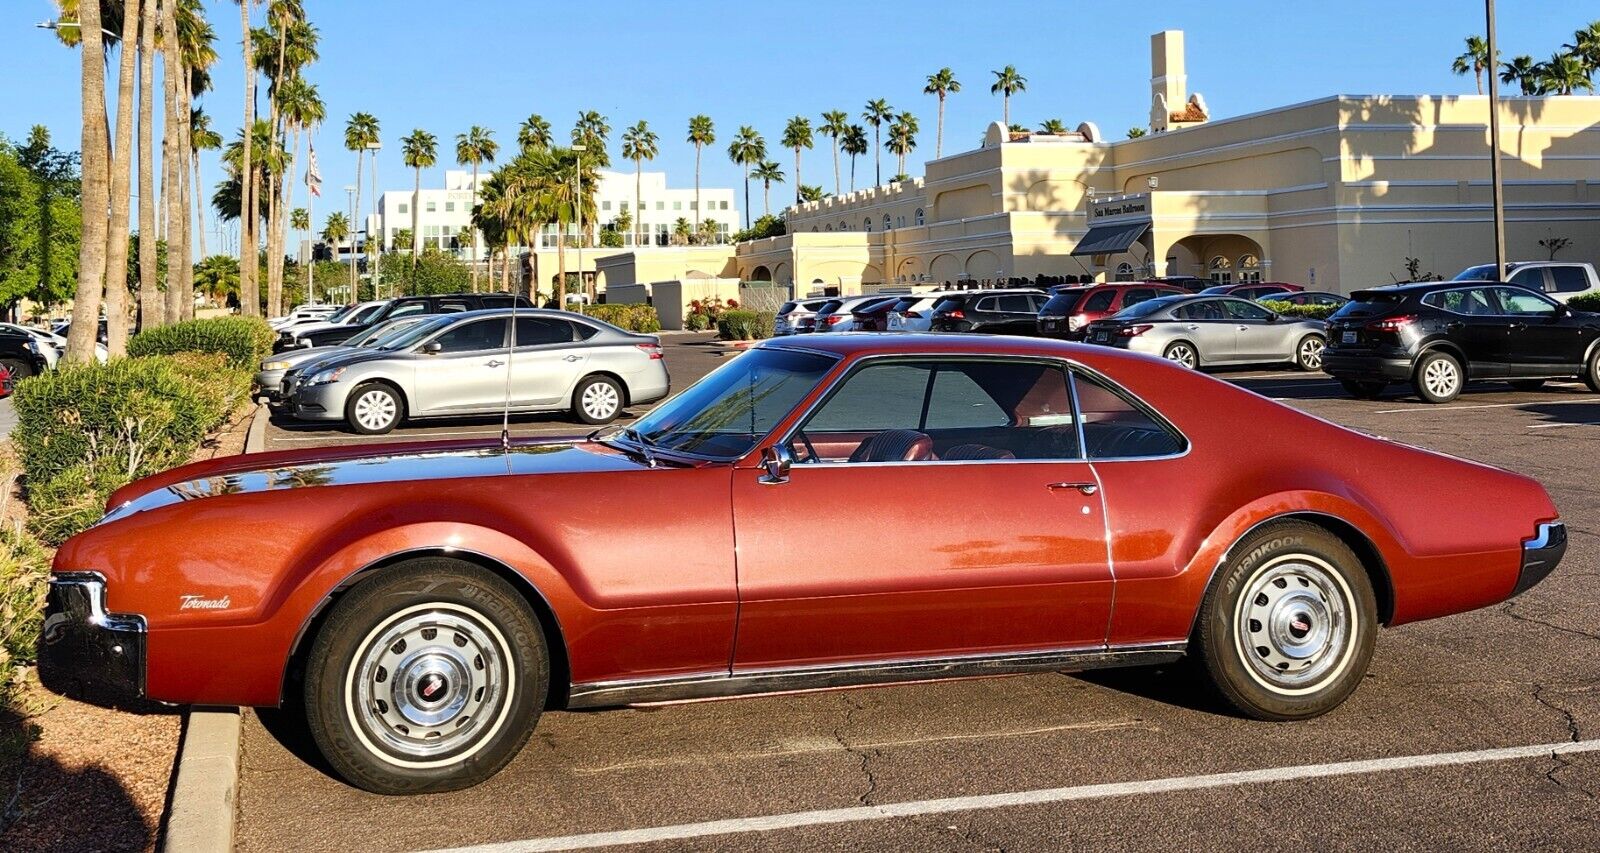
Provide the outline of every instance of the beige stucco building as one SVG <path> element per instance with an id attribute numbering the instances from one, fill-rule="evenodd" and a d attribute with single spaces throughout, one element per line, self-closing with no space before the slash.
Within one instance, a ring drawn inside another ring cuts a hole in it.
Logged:
<path id="1" fill-rule="evenodd" d="M 1042 276 L 1091 275 L 1100 280 L 1190 274 L 1222 281 L 1279 280 L 1342 292 L 1407 277 L 1406 260 L 1415 257 L 1421 273 L 1452 274 L 1469 265 L 1493 260 L 1486 96 L 1336 96 L 1228 119 L 1211 119 L 1202 97 L 1186 93 L 1181 33 L 1167 32 L 1152 37 L 1152 133 L 1137 139 L 1105 140 L 1091 123 L 1064 135 L 1010 134 L 996 122 L 981 147 L 928 162 L 925 177 L 798 205 L 784 211 L 788 235 L 738 244 L 722 274 L 792 285 L 796 293 Z M 1561 259 L 1600 261 L 1600 185 L 1600 127 L 1600 97 L 1504 98 L 1501 117 L 1508 252 L 1512 259 L 1548 257 L 1539 240 L 1564 237 L 1571 241 Z"/>

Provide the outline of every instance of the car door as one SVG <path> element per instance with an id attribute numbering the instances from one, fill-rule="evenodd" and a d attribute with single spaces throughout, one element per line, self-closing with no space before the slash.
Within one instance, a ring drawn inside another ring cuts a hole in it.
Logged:
<path id="1" fill-rule="evenodd" d="M 1063 366 L 1055 361 L 935 358 L 874 358 L 859 362 L 789 434 L 769 440 L 798 458 L 780 483 L 753 469 L 734 471 L 733 494 L 741 602 L 734 670 L 1099 646 L 1104 641 L 1112 590 L 1102 506 L 1093 470 L 1080 456 Z"/>
<path id="2" fill-rule="evenodd" d="M 1516 270 L 1507 280 L 1509 283 L 1540 293 L 1548 292 L 1550 288 L 1544 267 L 1525 267 Z"/>
<path id="3" fill-rule="evenodd" d="M 574 324 L 561 318 L 542 316 L 518 316 L 515 323 L 516 348 L 511 361 L 511 398 L 513 408 L 541 408 L 559 404 L 577 382 L 582 368 L 588 357 L 587 348 L 580 346 L 576 340 Z"/>
<path id="4" fill-rule="evenodd" d="M 1444 308 L 1458 315 L 1447 324 L 1447 329 L 1464 351 L 1469 362 L 1469 374 L 1479 378 L 1505 375 L 1507 368 L 1509 337 L 1513 318 L 1504 314 L 1492 287 L 1480 286 L 1448 291 L 1441 294 Z"/>
<path id="5" fill-rule="evenodd" d="M 1507 287 L 1494 288 L 1503 313 L 1512 318 L 1504 350 L 1507 375 L 1568 375 L 1576 373 L 1593 336 L 1579 323 L 1572 322 L 1571 314 L 1561 312 L 1561 306 L 1545 296 Z"/>
<path id="6" fill-rule="evenodd" d="M 1204 299 L 1179 306 L 1174 313 L 1178 321 L 1172 337 L 1186 339 L 1196 346 L 1203 363 L 1210 364 L 1230 363 L 1236 360 L 1235 331 L 1234 325 L 1226 313 L 1219 299 Z"/>
<path id="7" fill-rule="evenodd" d="M 410 405 L 415 414 L 430 416 L 500 409 L 505 402 L 509 369 L 505 341 L 507 317 L 465 320 L 451 325 L 423 344 L 415 361 L 414 393 Z"/>
<path id="8" fill-rule="evenodd" d="M 1278 321 L 1273 313 L 1260 305 L 1240 299 L 1223 299 L 1223 307 L 1234 324 L 1235 336 L 1234 341 L 1236 358 L 1240 361 L 1251 362 L 1286 360 L 1293 352 L 1292 345 L 1286 342 L 1286 325 Z"/>

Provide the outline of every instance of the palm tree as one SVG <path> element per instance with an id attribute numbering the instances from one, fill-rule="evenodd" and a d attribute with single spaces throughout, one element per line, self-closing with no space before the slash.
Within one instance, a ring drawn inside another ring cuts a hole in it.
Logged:
<path id="1" fill-rule="evenodd" d="M 343 212 L 333 212 L 327 216 L 321 237 L 332 249 L 336 256 L 338 247 L 350 234 L 350 222 Z"/>
<path id="2" fill-rule="evenodd" d="M 841 137 L 850 129 L 848 113 L 839 109 L 822 113 L 821 121 L 817 127 L 817 132 L 830 137 L 832 150 L 835 179 L 835 195 L 841 194 L 842 188 L 839 156 Z"/>
<path id="3" fill-rule="evenodd" d="M 66 359 L 71 362 L 89 363 L 94 359 L 100 306 L 105 284 L 108 222 L 103 213 L 109 206 L 109 178 L 107 158 L 109 142 L 105 121 L 106 114 L 103 41 L 100 3 L 82 3 L 77 13 L 81 38 L 80 49 L 82 209 L 87 215 L 83 215 L 78 274 Z"/>
<path id="4" fill-rule="evenodd" d="M 1065 134 L 1069 132 L 1065 124 L 1060 119 L 1052 118 L 1041 123 L 1038 133 L 1045 134 Z"/>
<path id="5" fill-rule="evenodd" d="M 752 126 L 741 126 L 728 149 L 728 156 L 733 163 L 743 166 L 745 175 L 744 179 L 745 225 L 747 231 L 750 226 L 750 205 L 749 186 L 751 174 L 751 167 L 764 161 L 766 156 L 765 141 Z"/>
<path id="6" fill-rule="evenodd" d="M 653 160 L 659 153 L 657 135 L 650 130 L 646 121 L 641 120 L 625 131 L 622 137 L 622 153 L 624 158 L 634 161 L 636 168 L 636 178 L 635 207 L 642 202 L 642 161 Z M 635 233 L 635 246 L 640 244 L 641 234 Z M 698 198 L 696 208 L 696 216 L 698 219 Z"/>
<path id="7" fill-rule="evenodd" d="M 1580 90 L 1593 91 L 1594 85 L 1580 58 L 1571 54 L 1557 53 L 1548 61 L 1540 65 L 1540 90 L 1546 93 L 1560 95 L 1571 95 Z"/>
<path id="8" fill-rule="evenodd" d="M 850 185 L 852 194 L 855 190 L 855 170 L 856 158 L 868 152 L 868 144 L 864 128 L 857 124 L 850 124 L 840 143 L 841 149 L 850 157 Z"/>
<path id="9" fill-rule="evenodd" d="M 420 170 L 435 166 L 437 155 L 437 141 L 434 135 L 421 129 L 415 129 L 412 133 L 401 140 L 403 159 L 405 165 L 414 169 L 415 178 L 412 205 L 412 227 L 413 235 L 411 265 L 414 274 L 416 268 L 419 249 L 418 242 L 419 225 L 418 221 L 420 190 Z"/>
<path id="10" fill-rule="evenodd" d="M 154 58 L 156 51 L 156 31 L 158 24 L 158 4 L 153 1 L 140 4 L 141 29 L 139 42 L 138 145 L 138 186 L 139 192 L 137 217 L 139 234 L 153 237 L 139 240 L 138 325 L 139 331 L 161 325 L 164 321 L 164 302 L 157 279 L 159 268 L 155 202 L 158 193 L 153 176 L 153 132 Z M 197 210 L 203 211 L 203 205 L 197 205 Z"/>
<path id="11" fill-rule="evenodd" d="M 942 134 L 944 119 L 946 96 L 950 93 L 955 93 L 961 91 L 961 85 L 955 77 L 951 68 L 945 67 L 933 74 L 928 75 L 924 94 L 936 94 L 938 98 L 938 113 L 936 139 L 936 159 L 942 156 Z"/>
<path id="12" fill-rule="evenodd" d="M 357 112 L 350 116 L 346 124 L 344 139 L 346 149 L 357 153 L 357 170 L 355 183 L 354 210 L 359 211 L 361 207 L 362 169 L 365 152 L 369 146 L 378 143 L 381 138 L 380 122 L 375 116 L 364 112 Z M 357 266 L 352 259 L 349 282 L 352 298 L 356 292 L 357 280 Z M 416 224 L 415 210 L 413 210 L 413 232 Z M 415 265 L 415 254 L 413 250 L 413 270 Z"/>
<path id="13" fill-rule="evenodd" d="M 1538 93 L 1540 65 L 1529 55 L 1519 55 L 1509 62 L 1502 63 L 1501 82 L 1507 84 L 1518 83 L 1522 95 L 1534 95 Z"/>
<path id="14" fill-rule="evenodd" d="M 473 208 L 477 205 L 479 167 L 483 163 L 493 163 L 498 151 L 498 143 L 493 140 L 493 131 L 483 127 L 474 125 L 467 132 L 457 135 L 456 154 L 458 165 L 471 165 L 473 180 Z M 473 292 L 478 293 L 477 234 L 475 230 L 468 233 L 471 239 L 471 257 L 472 265 L 471 280 Z"/>
<path id="15" fill-rule="evenodd" d="M 605 116 L 593 110 L 580 112 L 578 119 L 571 133 L 571 139 L 574 144 L 581 144 L 585 146 L 584 159 L 593 161 L 595 166 L 600 168 L 609 167 L 610 161 L 607 146 L 611 129 Z"/>
<path id="16" fill-rule="evenodd" d="M 299 161 L 302 137 L 326 120 L 326 109 L 315 86 L 297 76 L 286 84 L 281 94 L 283 115 L 286 125 L 294 130 L 294 141 L 291 164 Z M 282 183 L 287 192 L 286 197 L 279 208 L 287 212 L 293 206 L 296 181 L 288 179 Z M 280 230 L 279 249 L 276 253 L 275 262 L 281 264 L 283 254 Z M 306 290 L 309 298 L 309 279 Z M 280 287 L 282 274 L 280 269 Z"/>
<path id="17" fill-rule="evenodd" d="M 897 176 L 905 175 L 905 158 L 915 148 L 916 142 L 915 138 L 920 129 L 918 121 L 914 115 L 908 112 L 902 112 L 896 118 L 890 129 L 889 139 L 886 146 L 897 155 Z"/>
<path id="18" fill-rule="evenodd" d="M 893 110 L 886 100 L 879 98 L 868 102 L 862 115 L 862 119 L 874 127 L 874 136 L 873 149 L 875 153 L 875 185 L 881 185 L 881 154 L 876 153 L 881 149 L 881 126 L 893 119 Z"/>
<path id="19" fill-rule="evenodd" d="M 707 218 L 700 223 L 695 229 L 695 233 L 698 240 L 702 245 L 710 245 L 717 242 L 720 232 L 720 225 L 715 219 Z"/>
<path id="20" fill-rule="evenodd" d="M 200 108 L 191 112 L 190 133 L 190 143 L 193 159 L 193 177 L 196 187 L 200 187 L 201 175 L 200 151 L 218 151 L 223 145 L 222 136 L 211 128 L 209 115 Z M 209 256 L 205 242 L 205 232 L 204 205 L 195 205 L 197 222 L 196 232 L 199 242 L 199 254 L 202 260 Z"/>
<path id="21" fill-rule="evenodd" d="M 1478 95 L 1483 95 L 1483 72 L 1491 66 L 1488 54 L 1488 45 L 1482 37 L 1474 35 L 1465 39 L 1466 50 L 1452 61 L 1452 71 L 1458 75 L 1473 74 Z"/>
<path id="22" fill-rule="evenodd" d="M 1600 70 L 1600 19 L 1574 32 L 1574 42 L 1562 46 L 1581 61 L 1586 71 L 1591 77 L 1595 71 Z"/>
<path id="23" fill-rule="evenodd" d="M 1000 93 L 1003 97 L 1003 123 L 1009 126 L 1009 99 L 1013 94 L 1026 91 L 1027 80 L 1011 65 L 1006 65 L 1003 70 L 993 71 L 995 80 L 991 87 L 991 94 Z"/>
<path id="24" fill-rule="evenodd" d="M 267 28 L 253 31 L 253 36 L 259 40 L 255 52 L 258 70 L 268 78 L 269 124 L 272 130 L 272 146 L 287 150 L 285 119 L 283 104 L 286 91 L 297 80 L 302 69 L 317 59 L 317 31 L 306 20 L 301 0 L 267 0 Z M 269 315 L 276 316 L 282 313 L 284 251 L 287 207 L 283 192 L 284 184 L 279 175 L 269 175 L 266 187 L 267 212 L 267 260 L 268 264 L 267 309 Z"/>
<path id="25" fill-rule="evenodd" d="M 700 114 L 689 119 L 686 141 L 695 146 L 695 219 L 698 227 L 700 219 L 701 200 L 700 193 L 701 155 L 704 147 L 714 144 L 716 138 L 712 119 L 708 115 Z"/>
<path id="26" fill-rule="evenodd" d="M 306 236 L 311 226 L 309 212 L 304 208 L 295 208 L 289 212 L 289 226 L 298 236 L 296 241 L 297 251 L 297 262 L 300 268 L 303 290 L 304 288 L 309 301 L 313 301 L 307 285 L 307 273 L 309 269 L 308 259 L 303 251 L 306 240 Z"/>
<path id="27" fill-rule="evenodd" d="M 795 155 L 795 172 L 797 192 L 796 197 L 797 202 L 801 200 L 797 189 L 801 186 L 801 150 L 813 148 L 813 130 L 809 119 L 803 116 L 794 116 L 787 122 L 782 139 L 783 146 L 794 151 Z"/>
<path id="28" fill-rule="evenodd" d="M 764 209 L 765 215 L 770 216 L 770 187 L 772 183 L 783 183 L 786 176 L 777 162 L 762 160 L 751 174 L 763 183 L 764 197 Z"/>
<path id="29" fill-rule="evenodd" d="M 257 246 L 256 233 L 258 202 L 254 195 L 253 134 L 245 132 L 244 137 L 240 174 L 247 177 L 241 184 L 240 248 L 240 279 L 241 313 L 247 316 L 260 316 L 259 285 L 257 278 Z M 251 11 L 255 0 L 236 0 L 239 6 L 242 36 L 244 80 L 244 115 L 243 128 L 252 128 L 255 123 L 255 102 L 256 68 L 251 23 Z M 169 315 L 173 296 L 169 282 Z"/>
<path id="30" fill-rule="evenodd" d="M 520 125 L 518 136 L 519 147 L 523 149 L 548 149 L 553 143 L 550 123 L 538 114 L 533 114 Z"/>
<path id="31" fill-rule="evenodd" d="M 120 37 L 115 41 L 120 47 L 117 110 L 115 136 L 110 149 L 110 174 L 109 189 L 110 217 L 107 231 L 105 297 L 104 309 L 108 320 L 107 350 L 113 356 L 125 355 L 127 332 L 126 313 L 131 192 L 133 157 L 134 74 L 136 66 L 139 16 L 126 9 L 121 16 Z"/>
<path id="32" fill-rule="evenodd" d="M 172 208 L 175 227 L 168 233 L 169 253 L 186 261 L 169 265 L 169 277 L 176 273 L 176 287 L 168 286 L 166 316 L 171 320 L 192 319 L 195 306 L 192 298 L 194 291 L 191 240 L 192 218 L 189 214 L 189 205 L 202 206 L 197 201 L 201 191 L 197 183 L 192 185 L 188 177 L 193 154 L 190 143 L 192 136 L 190 123 L 194 99 L 210 89 L 210 69 L 219 59 L 214 47 L 216 36 L 212 27 L 204 18 L 201 0 L 180 0 L 175 10 L 174 27 L 183 73 L 176 86 L 175 129 L 173 137 L 176 198 Z"/>
<path id="33" fill-rule="evenodd" d="M 690 242 L 694 232 L 693 227 L 687 218 L 682 217 L 678 217 L 674 224 L 672 232 L 672 240 L 675 245 L 686 245 Z"/>

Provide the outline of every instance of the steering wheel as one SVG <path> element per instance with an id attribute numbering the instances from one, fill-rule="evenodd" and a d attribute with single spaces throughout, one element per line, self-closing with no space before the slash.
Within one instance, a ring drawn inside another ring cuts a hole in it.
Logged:
<path id="1" fill-rule="evenodd" d="M 801 441 L 806 451 L 807 455 L 805 458 L 796 460 L 797 463 L 804 464 L 820 463 L 821 459 L 820 455 L 806 434 L 803 430 L 795 432 L 795 437 Z"/>

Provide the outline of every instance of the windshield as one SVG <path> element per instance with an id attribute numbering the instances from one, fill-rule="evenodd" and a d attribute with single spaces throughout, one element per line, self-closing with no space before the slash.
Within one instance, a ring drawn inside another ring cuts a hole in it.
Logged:
<path id="1" fill-rule="evenodd" d="M 385 308 L 388 303 L 377 303 L 360 310 L 356 313 L 350 323 L 353 325 L 369 322 L 375 318 L 377 314 Z"/>
<path id="2" fill-rule="evenodd" d="M 1122 310 L 1115 314 L 1114 318 L 1119 320 L 1148 318 L 1160 313 L 1189 298 L 1187 295 L 1178 295 L 1174 294 L 1143 301 Z"/>
<path id="3" fill-rule="evenodd" d="M 355 310 L 356 306 L 352 305 L 347 305 L 337 310 L 326 318 L 326 322 L 335 323 L 343 321 L 349 314 Z"/>
<path id="4" fill-rule="evenodd" d="M 1084 294 L 1087 290 L 1067 290 L 1054 293 L 1041 308 L 1039 314 L 1047 316 L 1065 316 L 1071 314 Z"/>
<path id="5" fill-rule="evenodd" d="M 631 429 L 648 445 L 721 459 L 734 459 L 744 455 L 808 394 L 837 361 L 834 357 L 774 348 L 756 348 L 738 356 L 638 420 Z"/>
<path id="6" fill-rule="evenodd" d="M 1452 280 L 1459 281 L 1496 281 L 1501 278 L 1494 264 L 1484 264 L 1469 267 L 1456 275 Z"/>
<path id="7" fill-rule="evenodd" d="M 455 320 L 449 315 L 430 315 L 422 318 L 414 325 L 390 336 L 382 342 L 374 344 L 374 348 L 390 351 L 403 350 L 416 345 L 444 326 L 451 324 Z"/>
<path id="8" fill-rule="evenodd" d="M 374 346 L 381 348 L 387 340 L 398 337 L 402 332 L 424 319 L 420 317 L 409 317 L 380 324 L 345 341 L 344 345 L 357 347 Z"/>

